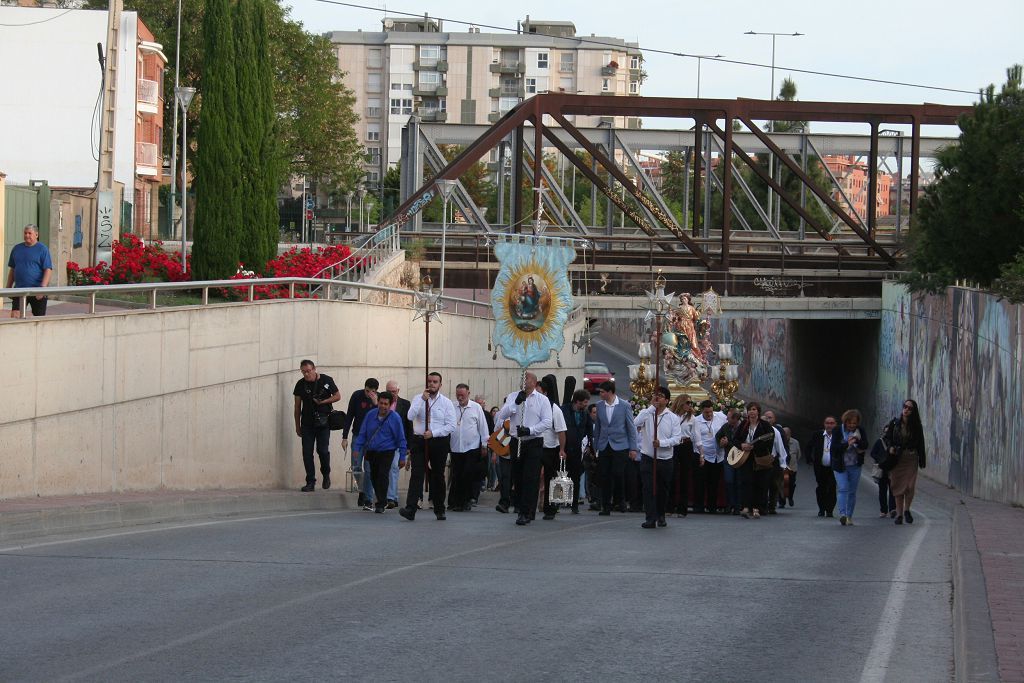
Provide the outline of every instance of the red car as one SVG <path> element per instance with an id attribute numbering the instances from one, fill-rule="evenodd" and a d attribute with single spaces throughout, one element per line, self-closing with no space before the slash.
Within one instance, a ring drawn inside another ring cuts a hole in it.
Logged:
<path id="1" fill-rule="evenodd" d="M 593 394 L 598 393 L 598 386 L 605 381 L 614 381 L 615 376 L 604 363 L 596 362 L 586 362 L 584 369 L 584 389 Z"/>

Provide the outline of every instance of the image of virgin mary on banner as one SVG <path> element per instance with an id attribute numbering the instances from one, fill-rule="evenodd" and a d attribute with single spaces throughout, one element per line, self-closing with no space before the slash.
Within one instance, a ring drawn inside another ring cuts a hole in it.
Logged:
<path id="1" fill-rule="evenodd" d="M 560 351 L 564 344 L 563 330 L 573 306 L 573 300 L 568 275 L 568 265 L 575 260 L 575 250 L 560 239 L 527 236 L 505 235 L 494 247 L 495 254 L 501 265 L 491 297 L 492 308 L 495 318 L 495 342 L 505 357 L 518 363 L 524 368 L 531 364 L 547 360 L 553 351 Z"/>

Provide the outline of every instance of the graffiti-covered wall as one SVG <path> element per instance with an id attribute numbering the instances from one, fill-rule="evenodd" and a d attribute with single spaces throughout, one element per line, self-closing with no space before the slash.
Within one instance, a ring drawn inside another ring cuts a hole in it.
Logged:
<path id="1" fill-rule="evenodd" d="M 982 292 L 951 287 L 942 295 L 910 295 L 904 287 L 887 283 L 883 290 L 883 313 L 880 339 L 877 395 L 878 421 L 889 419 L 899 413 L 900 402 L 908 397 L 918 400 L 924 420 L 928 454 L 927 476 L 978 497 L 1005 502 L 1024 503 L 1024 390 L 1021 363 L 1024 353 L 1021 330 L 1023 309 Z"/>

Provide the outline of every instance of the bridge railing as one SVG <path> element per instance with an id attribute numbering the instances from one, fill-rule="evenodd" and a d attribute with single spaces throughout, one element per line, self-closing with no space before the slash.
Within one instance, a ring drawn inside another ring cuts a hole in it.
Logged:
<path id="1" fill-rule="evenodd" d="M 398 226 L 390 225 L 385 228 L 367 237 L 361 244 L 351 251 L 349 256 L 318 271 L 313 277 L 317 279 L 348 283 L 361 282 L 372 270 L 398 253 L 401 249 Z M 342 297 L 349 288 L 332 288 L 327 291 Z M 320 296 L 326 288 L 322 285 L 312 289 L 310 294 Z"/>

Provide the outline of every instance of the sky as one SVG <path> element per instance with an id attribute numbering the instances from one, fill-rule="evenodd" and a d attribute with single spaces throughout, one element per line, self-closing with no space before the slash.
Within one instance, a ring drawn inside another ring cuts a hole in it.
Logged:
<path id="1" fill-rule="evenodd" d="M 365 10 L 316 0 L 291 0 L 292 16 L 316 34 L 334 30 L 380 31 L 385 6 L 389 14 L 400 11 L 513 28 L 528 15 L 535 20 L 573 20 L 579 36 L 610 36 L 637 42 L 642 47 L 691 54 L 711 55 L 764 65 L 760 68 L 701 60 L 701 97 L 767 99 L 771 91 L 771 37 L 744 35 L 745 31 L 799 33 L 806 35 L 778 37 L 776 44 L 775 90 L 786 75 L 796 80 L 799 100 L 907 103 L 971 104 L 977 100 L 977 91 L 990 83 L 1003 84 L 1007 66 L 1024 61 L 1019 32 L 1024 22 L 1024 0 L 976 0 L 972 4 L 915 0 L 864 0 L 854 3 L 737 0 L 730 3 L 679 1 L 674 2 L 579 0 L 504 3 L 457 0 L 376 3 L 364 0 Z M 642 88 L 645 96 L 693 97 L 696 93 L 698 60 L 646 52 L 645 69 L 650 76 Z M 942 87 L 969 91 L 963 93 L 888 85 L 790 72 L 795 68 Z M 466 25 L 445 23 L 447 32 L 466 32 Z M 657 127 L 654 121 L 645 121 L 645 127 Z"/>

